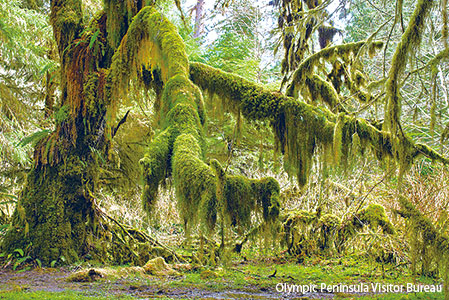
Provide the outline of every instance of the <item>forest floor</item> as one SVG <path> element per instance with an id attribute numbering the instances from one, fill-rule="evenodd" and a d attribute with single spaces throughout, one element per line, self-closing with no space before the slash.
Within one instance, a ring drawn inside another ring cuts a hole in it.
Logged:
<path id="1" fill-rule="evenodd" d="M 369 286 L 377 284 L 387 287 L 410 284 L 418 285 L 439 284 L 430 278 L 414 278 L 405 267 L 373 263 L 355 256 L 335 259 L 310 258 L 300 263 L 275 259 L 263 259 L 233 263 L 228 266 L 211 269 L 196 269 L 184 272 L 177 276 L 153 276 L 135 272 L 129 267 L 105 267 L 95 266 L 95 270 L 107 275 L 89 278 L 83 282 L 74 282 L 68 279 L 81 270 L 92 269 L 94 266 L 81 265 L 57 268 L 36 268 L 29 270 L 18 270 L 4 269 L 0 270 L 0 299 L 199 299 L 386 299 L 444 299 L 443 293 L 407 293 L 405 289 L 402 293 L 359 292 L 347 293 L 335 290 L 330 292 L 322 288 L 322 284 L 326 285 Z M 303 287 L 312 284 L 318 285 L 313 292 L 298 291 L 294 292 L 278 291 L 283 287 L 297 285 Z"/>

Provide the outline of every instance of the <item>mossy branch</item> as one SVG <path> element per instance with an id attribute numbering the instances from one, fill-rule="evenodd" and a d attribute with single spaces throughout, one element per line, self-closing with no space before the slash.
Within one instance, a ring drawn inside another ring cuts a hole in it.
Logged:
<path id="1" fill-rule="evenodd" d="M 239 76 L 222 71 L 200 63 L 190 63 L 190 79 L 201 88 L 219 96 L 227 101 L 231 101 L 240 108 L 243 116 L 250 120 L 262 120 L 269 121 L 273 126 L 277 140 L 284 151 L 287 167 L 298 175 L 298 179 L 303 182 L 307 175 L 310 160 L 304 157 L 312 157 L 316 144 L 321 144 L 327 148 L 334 143 L 334 131 L 337 121 L 337 115 L 326 109 L 310 105 L 277 92 L 273 92 L 246 80 Z M 347 149 L 351 143 L 353 134 L 357 133 L 360 138 L 361 146 L 365 147 L 370 146 L 374 151 L 378 158 L 391 157 L 397 160 L 404 171 L 417 156 L 423 155 L 440 162 L 447 164 L 449 160 L 427 146 L 420 144 L 415 144 L 411 139 L 406 137 L 400 140 L 389 133 L 378 129 L 365 120 L 342 115 L 340 120 L 342 128 L 342 147 Z"/>
<path id="2" fill-rule="evenodd" d="M 144 7 L 134 18 L 130 25 L 127 33 L 122 40 L 112 59 L 112 63 L 108 77 L 110 91 L 108 95 L 110 98 L 123 97 L 126 93 L 128 86 L 130 80 L 137 80 L 145 67 L 150 70 L 157 68 L 161 70 L 162 80 L 165 84 L 171 78 L 176 75 L 188 74 L 188 61 L 185 51 L 185 46 L 174 25 L 152 7 Z"/>
<path id="3" fill-rule="evenodd" d="M 169 129 L 166 129 L 155 138 L 147 150 L 144 157 L 139 162 L 142 168 L 145 179 L 145 183 L 142 201 L 145 212 L 151 213 L 153 207 L 158 193 L 159 186 L 169 173 L 171 153 L 173 149 L 173 141 L 171 141 L 171 133 Z"/>
<path id="4" fill-rule="evenodd" d="M 54 36 L 58 46 L 60 57 L 63 58 L 63 52 L 70 44 L 79 35 L 82 30 L 82 22 L 83 18 L 82 9 L 82 0 L 55 0 L 51 2 L 50 22 L 53 28 Z"/>
<path id="5" fill-rule="evenodd" d="M 399 93 L 400 85 L 399 86 L 400 78 L 407 65 L 407 59 L 411 51 L 417 47 L 421 40 L 422 31 L 424 27 L 427 14 L 428 14 L 434 2 L 433 0 L 419 0 L 411 17 L 408 25 L 394 53 L 385 88 L 386 89 L 387 99 L 385 110 L 385 116 L 384 129 L 391 132 L 396 135 L 401 131 L 400 120 L 401 102 Z"/>
<path id="6" fill-rule="evenodd" d="M 221 200 L 227 203 L 218 204 L 217 199 L 217 175 L 212 168 L 203 161 L 205 148 L 203 128 L 205 117 L 201 91 L 188 78 L 189 66 L 184 44 L 175 27 L 161 14 L 146 6 L 136 16 L 130 24 L 128 31 L 112 59 L 111 69 L 108 75 L 108 97 L 117 102 L 116 98 L 125 97 L 125 93 L 131 80 L 139 80 L 144 74 L 144 70 L 160 70 L 163 87 L 159 109 L 160 123 L 164 131 L 155 138 L 141 162 L 146 182 L 143 196 L 145 209 L 150 213 L 156 197 L 159 185 L 167 176 L 172 175 L 178 199 L 179 210 L 187 232 L 199 224 L 206 225 L 205 232 L 213 229 L 217 219 L 218 205 L 225 207 L 224 213 L 236 222 L 231 225 L 248 224 L 253 210 L 260 207 L 264 220 L 273 220 L 279 213 L 278 195 L 279 187 L 276 181 L 270 178 L 258 180 L 243 179 L 233 186 L 230 182 L 233 177 L 224 176 L 224 189 L 232 189 L 232 195 Z"/>
<path id="7" fill-rule="evenodd" d="M 304 82 L 308 74 L 313 74 L 315 69 L 320 63 L 320 59 L 332 60 L 338 57 L 342 58 L 344 62 L 348 62 L 352 54 L 355 58 L 361 49 L 367 45 L 368 45 L 368 50 L 371 54 L 374 51 L 383 47 L 383 42 L 377 41 L 370 43 L 366 41 L 359 41 L 361 42 L 348 43 L 331 47 L 325 48 L 318 52 L 310 56 L 301 63 L 293 74 L 293 78 L 291 82 L 287 88 L 286 95 L 292 97 L 297 97 L 299 88 Z"/>

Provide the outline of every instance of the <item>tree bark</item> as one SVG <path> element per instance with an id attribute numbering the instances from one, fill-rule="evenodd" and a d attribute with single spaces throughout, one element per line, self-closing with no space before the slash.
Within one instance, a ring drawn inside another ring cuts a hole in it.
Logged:
<path id="1" fill-rule="evenodd" d="M 197 0 L 197 3 L 194 8 L 195 12 L 195 21 L 194 34 L 194 38 L 198 38 L 201 36 L 203 29 L 204 8 L 204 0 Z"/>

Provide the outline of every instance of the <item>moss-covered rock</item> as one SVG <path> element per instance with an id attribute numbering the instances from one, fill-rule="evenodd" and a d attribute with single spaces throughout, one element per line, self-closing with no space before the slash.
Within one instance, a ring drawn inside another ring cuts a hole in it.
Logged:
<path id="1" fill-rule="evenodd" d="M 157 257 L 153 259 L 148 261 L 143 267 L 143 268 L 147 274 L 158 276 L 178 276 L 181 274 L 176 271 L 169 265 L 165 262 L 164 258 L 160 257 Z"/>

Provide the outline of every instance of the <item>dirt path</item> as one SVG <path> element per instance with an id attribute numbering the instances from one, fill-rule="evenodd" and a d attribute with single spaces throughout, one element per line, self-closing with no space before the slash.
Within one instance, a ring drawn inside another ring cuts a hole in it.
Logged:
<path id="1" fill-rule="evenodd" d="M 31 271 L 17 272 L 10 270 L 0 270 L 0 290 L 29 291 L 36 291 L 40 290 L 52 292 L 60 292 L 69 290 L 74 291 L 78 291 L 86 295 L 106 296 L 130 295 L 140 299 L 146 299 L 167 297 L 176 299 L 180 298 L 197 299 L 297 299 L 303 297 L 307 297 L 311 299 L 328 299 L 333 298 L 332 294 L 321 293 L 307 294 L 302 295 L 297 293 L 285 294 L 278 293 L 274 287 L 268 289 L 254 286 L 249 286 L 244 289 L 235 289 L 231 287 L 225 290 L 221 289 L 215 290 L 213 286 L 207 289 L 203 289 L 187 287 L 164 287 L 161 283 L 161 279 L 154 277 L 139 277 L 109 280 L 107 277 L 94 282 L 68 282 L 67 277 L 72 273 L 68 270 L 62 269 L 36 269 Z"/>

